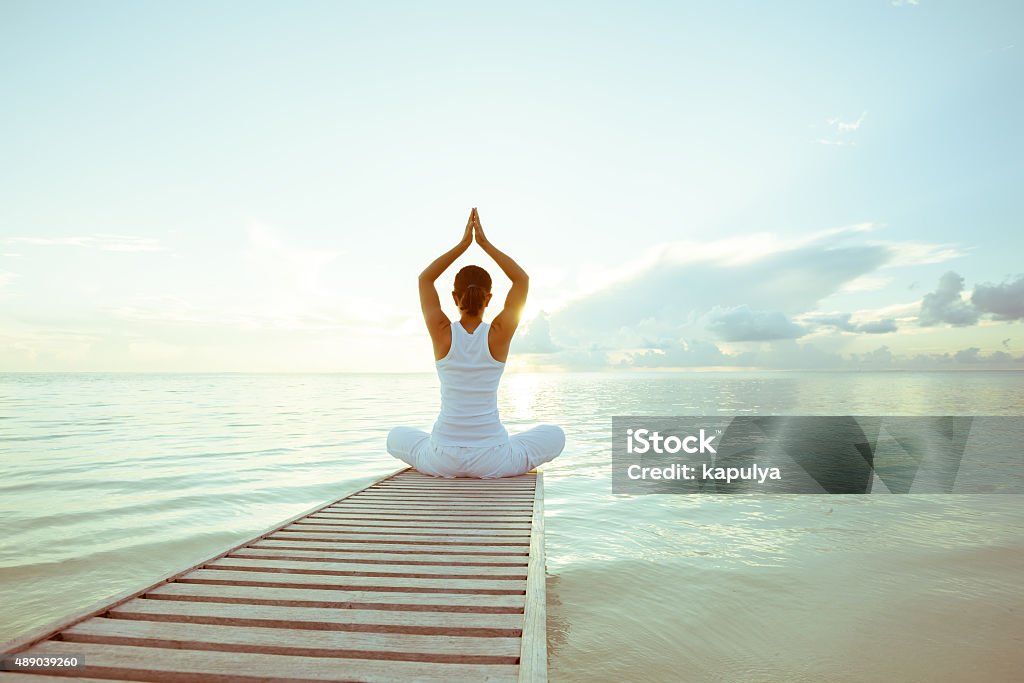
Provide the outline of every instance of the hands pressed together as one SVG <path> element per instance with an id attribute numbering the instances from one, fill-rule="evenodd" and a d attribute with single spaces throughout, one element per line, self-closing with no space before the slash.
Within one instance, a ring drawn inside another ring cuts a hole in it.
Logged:
<path id="1" fill-rule="evenodd" d="M 487 245 L 488 241 L 481 225 L 477 210 L 474 206 L 471 211 L 461 243 L 467 248 L 474 240 L 482 246 Z"/>

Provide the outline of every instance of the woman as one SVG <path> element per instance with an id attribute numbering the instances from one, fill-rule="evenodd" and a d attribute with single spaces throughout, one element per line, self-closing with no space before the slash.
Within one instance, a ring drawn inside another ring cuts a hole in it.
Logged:
<path id="1" fill-rule="evenodd" d="M 431 338 L 441 390 L 441 409 L 431 433 L 408 427 L 395 427 L 387 438 L 387 452 L 425 474 L 447 478 L 462 477 L 493 478 L 520 475 L 558 456 L 564 448 L 565 436 L 558 426 L 542 425 L 510 437 L 500 420 L 497 405 L 497 390 L 512 340 L 526 302 L 529 278 L 521 267 L 487 240 L 474 207 L 459 244 L 435 260 L 419 275 L 419 294 L 422 311 Z M 512 282 L 503 310 L 489 324 L 482 321 L 483 312 L 491 300 L 491 278 L 483 268 L 471 265 L 460 270 L 455 279 L 453 298 L 461 313 L 459 321 L 451 322 L 441 308 L 434 282 L 472 243 L 475 237 L 477 243 L 499 266 Z"/>

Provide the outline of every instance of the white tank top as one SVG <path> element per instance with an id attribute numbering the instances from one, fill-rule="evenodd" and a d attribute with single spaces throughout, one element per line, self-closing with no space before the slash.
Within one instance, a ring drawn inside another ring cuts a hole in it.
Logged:
<path id="1" fill-rule="evenodd" d="M 431 439 L 434 444 L 444 446 L 489 446 L 505 444 L 509 435 L 500 420 L 497 405 L 497 390 L 505 364 L 494 359 L 489 350 L 488 342 L 489 324 L 481 323 L 471 335 L 458 321 L 451 323 L 451 351 L 442 359 L 435 362 L 440 383 L 441 410 L 432 430 Z"/>

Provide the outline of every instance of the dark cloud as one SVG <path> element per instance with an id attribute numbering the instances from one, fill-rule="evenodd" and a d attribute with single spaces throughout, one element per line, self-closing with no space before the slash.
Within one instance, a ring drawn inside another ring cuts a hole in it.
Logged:
<path id="1" fill-rule="evenodd" d="M 792 322 L 786 315 L 779 311 L 767 311 L 753 310 L 745 305 L 727 309 L 715 308 L 708 315 L 708 329 L 721 339 L 732 342 L 767 341 L 798 338 L 807 333 L 807 329 Z"/>
<path id="2" fill-rule="evenodd" d="M 991 314 L 995 320 L 1024 320 L 1024 275 L 1015 281 L 1003 283 L 999 285 L 984 284 L 976 286 L 972 295 L 971 302 L 978 311 Z"/>
<path id="3" fill-rule="evenodd" d="M 919 317 L 919 326 L 932 326 L 945 323 L 955 326 L 962 326 L 973 325 L 978 321 L 979 313 L 973 304 L 964 301 L 960 296 L 964 288 L 964 278 L 957 273 L 949 271 L 941 277 L 936 291 L 927 294 L 923 297 Z"/>

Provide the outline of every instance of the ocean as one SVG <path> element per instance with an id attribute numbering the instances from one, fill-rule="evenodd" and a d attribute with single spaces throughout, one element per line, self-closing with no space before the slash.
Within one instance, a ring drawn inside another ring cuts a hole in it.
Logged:
<path id="1" fill-rule="evenodd" d="M 509 374 L 503 380 L 498 406 L 511 433 L 540 422 L 560 424 L 568 434 L 566 452 L 545 467 L 550 677 L 554 681 L 916 681 L 1011 680 L 1024 668 L 1024 497 L 1017 495 L 612 495 L 610 426 L 614 415 L 1024 415 L 1024 374 L 984 372 L 930 373 L 698 373 Z M 437 379 L 432 375 L 342 374 L 187 374 L 22 373 L 0 375 L 0 641 L 211 555 L 283 520 L 386 474 L 401 465 L 384 451 L 386 431 L 399 423 L 429 429 L 437 409 Z"/>

